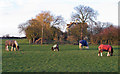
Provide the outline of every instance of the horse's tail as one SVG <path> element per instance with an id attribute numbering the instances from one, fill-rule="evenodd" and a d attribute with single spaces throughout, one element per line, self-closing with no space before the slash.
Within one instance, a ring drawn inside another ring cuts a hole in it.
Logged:
<path id="1" fill-rule="evenodd" d="M 111 45 L 111 56 L 113 56 L 113 49 Z"/>

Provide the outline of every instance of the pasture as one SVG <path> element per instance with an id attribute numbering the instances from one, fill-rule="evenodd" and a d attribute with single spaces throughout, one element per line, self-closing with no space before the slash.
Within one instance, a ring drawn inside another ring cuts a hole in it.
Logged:
<path id="1" fill-rule="evenodd" d="M 21 51 L 10 52 L 10 51 L 8 52 L 4 50 L 5 48 L 4 44 L 5 40 L 2 41 L 2 72 L 118 72 L 118 48 L 119 50 L 118 46 L 113 46 L 114 50 L 114 52 L 113 56 L 109 57 L 105 56 L 108 54 L 105 52 L 103 52 L 103 57 L 98 57 L 97 54 L 98 54 L 98 50 L 97 49 L 98 45 L 91 45 L 89 50 L 79 50 L 78 45 L 71 45 L 67 44 L 63 45 L 59 45 L 60 49 L 60 51 L 58 52 L 52 52 L 51 50 L 52 44 L 46 45 L 29 45 L 27 40 L 25 39 L 22 40 L 18 39 L 17 42 L 19 43 L 20 49 Z"/>

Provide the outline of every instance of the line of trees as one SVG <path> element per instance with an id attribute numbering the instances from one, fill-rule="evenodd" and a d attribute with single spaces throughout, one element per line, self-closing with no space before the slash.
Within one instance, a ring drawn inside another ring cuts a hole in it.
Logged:
<path id="1" fill-rule="evenodd" d="M 120 28 L 116 26 L 115 26 L 112 24 L 108 22 L 98 22 L 95 24 L 89 25 L 89 31 L 88 29 L 89 33 L 88 34 L 90 42 L 93 44 L 102 44 L 100 43 L 107 44 L 113 44 L 117 45 L 120 44 L 119 40 L 120 42 L 120 37 L 118 35 L 118 31 L 120 31 Z"/>
<path id="2" fill-rule="evenodd" d="M 64 24 L 65 23 L 63 17 L 61 16 L 54 16 L 49 12 L 51 11 L 42 11 L 42 12 L 35 17 L 35 18 L 30 20 L 25 23 L 20 24 L 18 28 L 19 28 L 21 33 L 23 30 L 26 35 L 27 39 L 29 39 L 29 43 L 39 43 L 43 44 L 43 41 L 46 42 L 54 40 L 57 41 L 59 40 L 61 35 L 62 35 L 63 32 L 60 30 L 60 26 Z"/>
<path id="3" fill-rule="evenodd" d="M 43 44 L 43 42 L 65 42 L 63 41 L 74 43 L 78 43 L 79 40 L 84 38 L 87 37 L 88 37 L 88 41 L 92 44 L 97 44 L 101 43 L 110 44 L 118 44 L 118 43 L 120 39 L 118 35 L 118 31 L 120 31 L 120 28 L 118 27 L 112 26 L 114 25 L 108 22 L 96 22 L 97 15 L 98 15 L 97 11 L 96 11 L 88 6 L 80 5 L 76 7 L 75 6 L 75 11 L 77 11 L 73 13 L 71 17 L 72 21 L 73 22 L 78 23 L 77 25 L 71 28 L 69 32 L 63 32 L 60 27 L 67 23 L 65 22 L 63 17 L 61 16 L 56 16 L 51 14 L 50 11 L 43 11 L 37 15 L 36 16 L 34 19 L 29 20 L 26 22 L 19 25 L 20 32 L 24 32 L 26 35 L 27 39 L 29 39 L 29 43 L 38 43 Z"/>

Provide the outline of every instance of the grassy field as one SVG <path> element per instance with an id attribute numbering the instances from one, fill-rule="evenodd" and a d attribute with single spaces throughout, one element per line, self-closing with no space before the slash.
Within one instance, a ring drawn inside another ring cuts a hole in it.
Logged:
<path id="1" fill-rule="evenodd" d="M 2 40 L 0 38 L 0 74 L 1 74 L 2 70 Z"/>
<path id="2" fill-rule="evenodd" d="M 52 47 L 52 44 L 48 45 L 29 45 L 27 40 L 26 39 L 24 40 L 17 40 L 20 46 L 21 51 L 12 52 L 8 52 L 4 50 L 4 41 L 6 40 L 3 40 L 2 49 L 2 71 L 5 72 L 118 72 L 118 46 L 113 46 L 114 50 L 114 55 L 111 57 L 107 57 L 106 54 L 108 53 L 104 52 L 103 53 L 103 57 L 99 57 L 97 56 L 98 52 L 97 47 L 99 46 L 93 46 L 91 45 L 89 50 L 79 50 L 78 45 L 67 45 L 69 44 L 63 45 L 59 45 L 60 49 L 60 51 L 58 52 L 52 52 L 50 48 Z"/>

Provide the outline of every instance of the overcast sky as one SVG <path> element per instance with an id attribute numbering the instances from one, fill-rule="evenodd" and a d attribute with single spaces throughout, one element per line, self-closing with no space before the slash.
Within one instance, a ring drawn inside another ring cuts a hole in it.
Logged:
<path id="1" fill-rule="evenodd" d="M 106 22 L 110 22 L 114 24 L 114 25 L 118 25 L 118 4 L 119 0 L 0 0 L 0 36 L 2 36 L 8 34 L 11 36 L 26 36 L 23 34 L 19 34 L 18 25 L 25 22 L 30 19 L 33 18 L 42 11 L 48 10 L 51 11 L 52 14 L 59 15 L 63 16 L 67 23 L 69 23 L 71 16 L 72 12 L 74 12 L 74 7 L 79 6 L 77 5 L 82 5 L 89 6 L 98 12 L 99 14 L 97 18 L 97 21 Z"/>

